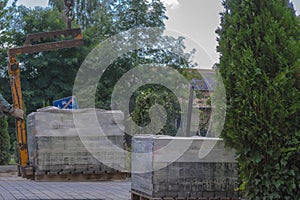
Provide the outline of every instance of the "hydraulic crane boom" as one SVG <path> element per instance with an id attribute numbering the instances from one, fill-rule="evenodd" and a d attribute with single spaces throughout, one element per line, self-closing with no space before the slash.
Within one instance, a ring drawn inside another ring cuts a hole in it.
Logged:
<path id="1" fill-rule="evenodd" d="M 64 14 L 65 14 L 64 18 L 67 24 L 68 29 L 64 30 L 31 34 L 28 35 L 23 47 L 12 48 L 8 49 L 8 56 L 9 60 L 8 65 L 13 103 L 14 108 L 18 108 L 23 109 L 23 103 L 21 86 L 20 75 L 20 70 L 19 63 L 17 60 L 17 56 L 21 54 L 31 53 L 56 50 L 75 47 L 83 45 L 83 39 L 80 27 L 76 29 L 71 29 L 71 23 L 74 18 L 74 15 L 72 11 L 72 8 L 74 4 L 74 0 L 64 0 L 67 9 Z M 20 170 L 23 176 L 26 176 L 25 169 L 29 165 L 28 160 L 29 160 L 28 151 L 26 132 L 26 128 L 24 119 L 16 118 L 16 126 L 18 149 L 19 150 Z M 55 39 L 55 42 L 41 43 L 44 41 L 50 41 Z M 68 38 L 67 40 L 64 38 Z"/>

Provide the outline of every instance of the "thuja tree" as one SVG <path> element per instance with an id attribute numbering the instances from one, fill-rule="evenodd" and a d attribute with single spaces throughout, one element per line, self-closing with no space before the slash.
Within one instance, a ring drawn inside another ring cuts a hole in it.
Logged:
<path id="1" fill-rule="evenodd" d="M 225 9 L 221 15 L 221 26 L 217 31 L 219 44 L 220 62 L 218 66 L 224 82 L 227 98 L 227 113 L 223 136 L 227 144 L 236 149 L 242 183 L 240 189 L 244 190 L 247 199 L 300 199 L 300 114 L 300 92 L 296 84 L 300 66 L 300 39 L 299 19 L 295 14 L 293 7 L 287 0 L 224 0 L 223 4 Z"/>

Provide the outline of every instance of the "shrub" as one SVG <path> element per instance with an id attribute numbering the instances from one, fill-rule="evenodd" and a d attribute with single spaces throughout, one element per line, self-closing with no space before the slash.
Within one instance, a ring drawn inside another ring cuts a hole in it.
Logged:
<path id="1" fill-rule="evenodd" d="M 8 165 L 10 161 L 10 138 L 7 129 L 8 126 L 7 119 L 6 117 L 0 117 L 0 165 Z"/>

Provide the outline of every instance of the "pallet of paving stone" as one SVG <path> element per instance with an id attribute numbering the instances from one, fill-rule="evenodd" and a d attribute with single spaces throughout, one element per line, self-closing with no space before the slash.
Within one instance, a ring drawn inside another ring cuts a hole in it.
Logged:
<path id="1" fill-rule="evenodd" d="M 83 172 L 79 173 L 73 172 L 66 173 L 64 172 L 52 173 L 50 172 L 44 173 L 38 172 L 40 173 L 34 173 L 34 177 L 33 177 L 35 181 L 44 182 L 70 182 L 91 181 L 109 181 L 126 180 L 130 175 L 126 172 L 112 171 L 110 172 L 105 172 L 107 173 L 99 172 Z"/>
<path id="2" fill-rule="evenodd" d="M 94 171 L 94 167 L 97 170 L 105 171 L 108 167 L 101 162 L 109 163 L 111 167 L 119 169 L 124 167 L 125 158 L 123 153 L 119 151 L 114 151 L 109 147 L 104 149 L 104 145 L 100 148 L 90 148 L 88 151 L 78 137 L 44 137 L 35 137 L 35 156 L 33 156 L 33 162 L 35 167 L 37 171 L 58 171 L 65 170 L 88 171 Z M 101 138 L 96 138 L 94 137 L 89 140 L 101 140 Z M 124 143 L 120 143 L 118 144 L 114 144 L 119 146 Z M 72 145 L 77 143 L 77 145 L 75 146 Z M 68 141 L 74 141 L 69 143 Z"/>
<path id="3" fill-rule="evenodd" d="M 48 179 L 53 179 L 49 176 L 69 176 L 62 179 L 72 179 L 76 180 L 78 177 L 83 178 L 84 174 L 88 179 L 101 179 L 99 173 L 104 177 L 113 177 L 109 180 L 119 177 L 123 173 L 122 169 L 124 169 L 124 174 L 126 174 L 125 168 L 126 156 L 124 152 L 125 144 L 125 139 L 123 123 L 124 116 L 122 112 L 118 111 L 111 111 L 87 109 L 77 110 L 62 110 L 53 109 L 49 110 L 44 110 L 30 114 L 27 118 L 27 131 L 28 139 L 29 159 L 33 166 L 37 180 Z M 100 128 L 95 126 L 91 126 L 90 119 L 95 118 L 99 121 Z M 76 120 L 74 120 L 74 112 L 76 115 Z M 116 177 L 111 175 L 117 173 Z"/>
<path id="4" fill-rule="evenodd" d="M 154 197 L 154 198 L 142 193 L 134 191 L 131 191 L 131 200 L 241 200 L 241 198 L 237 198 L 223 197 L 217 197 L 219 196 L 209 198 L 201 197 L 187 197 L 183 198 L 177 197 L 157 197 L 159 198 Z"/>
<path id="5" fill-rule="evenodd" d="M 132 163 L 132 191 L 146 195 L 152 198 L 161 198 L 165 197 L 176 198 L 205 198 L 220 197 L 239 198 L 240 194 L 236 190 L 239 186 L 240 182 L 238 178 L 238 164 L 234 157 L 235 152 L 231 149 L 224 148 L 224 143 L 222 139 L 213 138 L 193 137 L 187 138 L 179 137 L 144 135 L 138 135 L 133 138 Z M 200 148 L 203 147 L 202 151 L 209 150 L 209 153 L 204 157 L 199 156 Z M 212 144 L 215 144 L 212 149 L 207 148 Z M 178 158 L 173 156 L 178 154 Z"/>

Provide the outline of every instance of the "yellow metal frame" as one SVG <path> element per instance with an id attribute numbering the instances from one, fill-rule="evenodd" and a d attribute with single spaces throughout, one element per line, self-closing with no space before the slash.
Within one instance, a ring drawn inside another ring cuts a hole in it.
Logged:
<path id="1" fill-rule="evenodd" d="M 13 100 L 13 106 L 16 110 L 16 108 L 23 109 L 23 102 L 21 89 L 20 74 L 20 70 L 19 66 L 16 70 L 12 69 L 13 64 L 14 65 L 18 65 L 19 64 L 17 61 L 15 56 L 11 58 L 9 54 L 10 61 L 9 59 L 9 62 L 8 67 L 9 71 L 11 88 Z M 26 134 L 26 130 L 25 121 L 24 119 L 16 118 L 16 126 L 18 147 L 20 158 L 20 164 L 23 168 L 27 165 L 28 157 L 28 152 Z"/>

